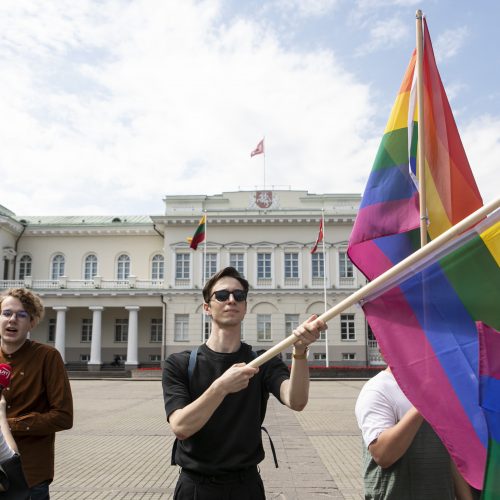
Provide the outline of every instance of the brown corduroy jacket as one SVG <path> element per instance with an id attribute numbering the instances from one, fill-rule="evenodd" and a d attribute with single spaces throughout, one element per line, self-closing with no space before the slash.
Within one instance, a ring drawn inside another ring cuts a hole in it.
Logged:
<path id="1" fill-rule="evenodd" d="M 52 481 L 54 473 L 55 432 L 71 428 L 73 424 L 73 406 L 71 390 L 64 363 L 58 351 L 53 347 L 33 341 L 27 340 L 20 349 L 9 355 L 0 350 L 0 362 L 10 364 L 12 368 L 11 385 L 3 391 L 7 404 L 7 415 L 9 424 L 19 449 L 26 477 L 30 487 L 45 481 Z"/>

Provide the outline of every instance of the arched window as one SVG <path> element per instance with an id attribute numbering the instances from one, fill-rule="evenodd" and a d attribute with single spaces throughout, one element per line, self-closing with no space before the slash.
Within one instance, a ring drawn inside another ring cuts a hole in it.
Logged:
<path id="1" fill-rule="evenodd" d="M 86 280 L 90 280 L 94 278 L 97 274 L 97 270 L 98 260 L 96 255 L 92 254 L 91 254 L 87 256 L 86 256 L 85 260 L 84 273 L 84 279 Z"/>
<path id="2" fill-rule="evenodd" d="M 21 280 L 28 276 L 31 276 L 32 270 L 32 260 L 30 256 L 29 255 L 25 255 L 23 256 L 22 256 L 19 262 L 19 279 Z"/>
<path id="3" fill-rule="evenodd" d="M 163 280 L 164 278 L 164 259 L 163 255 L 159 254 L 155 254 L 152 259 L 151 276 L 152 280 Z"/>
<path id="4" fill-rule="evenodd" d="M 129 278 L 130 274 L 130 258 L 127 254 L 122 254 L 118 257 L 117 262 L 117 279 L 120 280 L 125 280 Z"/>
<path id="5" fill-rule="evenodd" d="M 57 254 L 52 258 L 51 269 L 51 278 L 52 280 L 56 280 L 60 278 L 62 276 L 64 276 L 65 270 L 65 259 L 63 255 L 61 254 Z"/>

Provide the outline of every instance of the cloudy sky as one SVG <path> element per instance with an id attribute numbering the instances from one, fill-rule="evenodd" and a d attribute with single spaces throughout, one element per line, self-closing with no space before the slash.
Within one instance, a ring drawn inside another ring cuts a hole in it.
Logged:
<path id="1" fill-rule="evenodd" d="M 440 0 L 137 0 L 1 0 L 0 5 L 0 132 L 1 204 L 20 215 L 162 214 L 165 194 L 213 194 L 260 186 L 301 189 L 314 193 L 362 193 L 391 108 L 415 43 L 415 10 L 420 7 L 427 16 L 438 64 L 473 171 L 485 202 L 500 195 L 500 61 L 497 28 L 500 6 L 495 0 L 462 1 Z M 249 152 L 266 136 L 265 177 L 262 156 L 251 158 Z"/>

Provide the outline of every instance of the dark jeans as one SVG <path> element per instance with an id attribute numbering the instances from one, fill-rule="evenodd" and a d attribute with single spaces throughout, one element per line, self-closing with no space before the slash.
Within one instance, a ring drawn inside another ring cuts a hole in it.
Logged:
<path id="1" fill-rule="evenodd" d="M 30 488 L 30 490 L 31 500 L 50 500 L 49 489 L 49 483 L 50 482 L 47 481 L 40 483 Z"/>
<path id="2" fill-rule="evenodd" d="M 184 470 L 181 471 L 174 493 L 174 500 L 266 500 L 263 482 L 256 467 L 249 470 L 237 472 L 220 476 L 209 477 L 201 475 Z"/>

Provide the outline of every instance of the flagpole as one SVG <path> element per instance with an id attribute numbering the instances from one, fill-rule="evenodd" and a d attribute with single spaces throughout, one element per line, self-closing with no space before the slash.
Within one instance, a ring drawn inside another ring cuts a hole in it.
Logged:
<path id="1" fill-rule="evenodd" d="M 327 283 L 326 279 L 327 275 L 327 261 L 325 247 L 325 241 L 326 237 L 324 215 L 324 208 L 322 208 L 322 221 L 323 239 L 322 244 L 324 264 L 323 282 L 324 302 L 324 312 L 327 313 Z M 325 366 L 327 367 L 329 366 L 329 362 L 328 339 L 328 329 L 325 332 L 325 353 L 326 351 Z"/>
<path id="2" fill-rule="evenodd" d="M 206 208 L 203 212 L 205 217 L 205 236 L 204 240 L 203 259 L 203 263 L 202 268 L 203 272 L 202 279 L 202 289 L 204 288 L 206 281 L 206 277 L 207 269 L 206 271 L 207 261 L 206 259 L 207 255 L 207 251 L 208 229 L 208 220 Z M 206 313 L 204 307 L 203 310 L 202 333 L 202 343 L 206 342 L 204 336 L 205 334 L 204 330 L 206 319 Z"/>
<path id="3" fill-rule="evenodd" d="M 420 9 L 416 11 L 416 48 L 417 92 L 418 114 L 418 156 L 417 168 L 419 188 L 420 224 L 420 242 L 422 248 L 427 242 L 427 226 L 428 220 L 426 202 L 425 156 L 424 123 L 424 93 L 423 70 L 423 15 Z"/>
<path id="4" fill-rule="evenodd" d="M 318 318 L 324 321 L 328 321 L 367 296 L 374 293 L 389 281 L 412 266 L 417 264 L 427 256 L 447 243 L 463 232 L 475 225 L 489 214 L 500 207 L 500 197 L 488 204 L 481 207 L 458 223 L 453 226 L 431 241 L 423 247 L 411 254 L 403 260 L 327 311 Z M 258 367 L 298 341 L 297 337 L 292 334 L 249 363 L 249 366 Z"/>
<path id="5" fill-rule="evenodd" d="M 263 187 L 265 191 L 266 185 L 266 147 L 264 147 L 263 152 Z M 262 140 L 263 142 L 264 145 L 265 137 L 264 135 Z"/>

